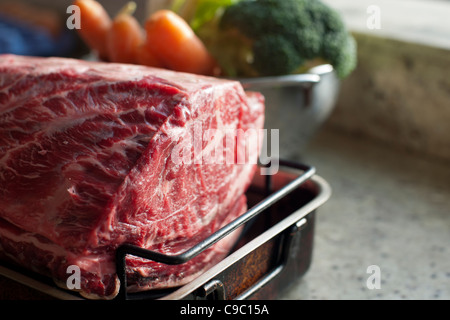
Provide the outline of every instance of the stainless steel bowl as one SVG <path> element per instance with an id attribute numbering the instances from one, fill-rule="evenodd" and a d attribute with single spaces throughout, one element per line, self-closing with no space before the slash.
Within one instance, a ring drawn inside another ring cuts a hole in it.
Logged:
<path id="1" fill-rule="evenodd" d="M 239 79 L 246 90 L 262 92 L 266 99 L 266 118 L 265 127 L 269 133 L 266 142 L 268 149 L 268 156 L 278 156 L 270 153 L 277 152 L 273 145 L 276 141 L 276 136 L 270 134 L 272 129 L 278 129 L 279 137 L 279 157 L 289 160 L 299 160 L 313 137 L 327 119 L 335 106 L 340 86 L 340 82 L 331 65 L 325 64 L 313 68 L 304 74 L 257 78 Z"/>

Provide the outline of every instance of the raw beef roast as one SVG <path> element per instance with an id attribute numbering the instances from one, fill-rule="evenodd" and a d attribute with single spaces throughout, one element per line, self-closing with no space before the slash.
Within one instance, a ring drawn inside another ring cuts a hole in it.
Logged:
<path id="1" fill-rule="evenodd" d="M 81 293 L 88 298 L 111 298 L 117 296 L 118 286 L 114 258 L 116 247 L 128 243 L 170 255 L 181 253 L 245 211 L 246 207 L 245 193 L 256 169 L 256 161 L 219 161 L 218 151 L 234 151 L 234 160 L 244 142 L 240 135 L 231 140 L 229 131 L 252 132 L 263 127 L 264 104 L 263 97 L 256 93 L 245 93 L 238 82 L 138 66 L 84 61 L 60 58 L 41 58 L 0 55 L 0 258 L 49 276 L 64 288 L 67 282 L 69 266 L 77 266 L 81 272 Z M 188 263 L 177 266 L 169 266 L 127 255 L 127 270 L 129 290 L 134 291 L 182 285 L 222 259 L 234 241 L 233 237 L 227 237 Z M 252 148 L 249 157 L 257 157 L 258 148 Z M 210 156 L 214 150 L 216 154 L 213 162 Z"/>

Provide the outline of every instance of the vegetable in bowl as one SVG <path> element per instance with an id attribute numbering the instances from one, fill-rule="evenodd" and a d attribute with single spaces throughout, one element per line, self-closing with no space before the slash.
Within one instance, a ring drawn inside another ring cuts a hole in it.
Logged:
<path id="1" fill-rule="evenodd" d="M 355 40 L 346 27 L 338 12 L 318 0 L 177 0 L 173 9 L 189 22 L 191 26 L 217 61 L 226 77 L 259 77 L 284 75 L 304 72 L 314 66 L 322 64 L 331 64 L 340 78 L 345 78 L 355 69 L 357 61 L 356 52 L 357 48 Z"/>

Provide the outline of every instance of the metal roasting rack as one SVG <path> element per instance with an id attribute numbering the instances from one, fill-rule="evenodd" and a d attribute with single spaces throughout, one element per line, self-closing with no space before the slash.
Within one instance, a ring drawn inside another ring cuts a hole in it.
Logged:
<path id="1" fill-rule="evenodd" d="M 120 281 L 120 290 L 114 300 L 232 300 L 255 299 L 276 299 L 280 291 L 286 289 L 307 271 L 310 264 L 313 245 L 315 212 L 318 207 L 327 201 L 331 194 L 331 190 L 326 181 L 317 175 L 315 167 L 279 159 L 279 172 L 274 175 L 257 174 L 247 193 L 249 207 L 248 211 L 213 234 L 181 254 L 175 255 L 166 255 L 129 244 L 122 245 L 116 251 L 116 262 L 117 274 Z M 242 227 L 243 232 L 235 247 L 227 257 L 189 283 L 180 287 L 136 292 L 127 292 L 126 256 L 131 255 L 169 265 L 180 265 L 189 261 L 237 229 Z M 8 286 L 18 288 L 17 292 L 30 291 L 24 298 L 44 295 L 53 299 L 72 300 L 84 299 L 78 293 L 62 289 L 54 284 L 51 279 L 5 262 L 0 261 L 0 298 L 4 295 L 1 288 Z M 10 289 L 6 296 L 12 294 Z"/>
<path id="2" fill-rule="evenodd" d="M 125 244 L 119 247 L 116 251 L 116 262 L 117 272 L 120 282 L 120 290 L 117 299 L 142 299 L 143 295 L 138 293 L 130 295 L 127 291 L 126 262 L 126 256 L 131 255 L 142 258 L 169 265 L 177 265 L 184 264 L 200 254 L 205 250 L 225 237 L 240 227 L 254 219 L 265 210 L 282 199 L 314 176 L 317 171 L 314 167 L 280 159 L 279 163 L 281 167 L 303 171 L 299 176 L 279 190 L 272 193 L 273 175 L 265 175 L 265 188 L 266 198 L 261 201 L 252 207 L 245 213 L 210 236 L 191 248 L 181 254 L 175 255 L 167 255 L 152 251 L 130 244 Z M 285 242 L 282 248 L 280 265 L 271 271 L 253 287 L 244 294 L 238 298 L 243 300 L 261 288 L 280 273 L 284 268 L 289 253 L 290 241 L 292 241 L 292 237 L 285 237 Z M 224 285 L 218 280 L 214 280 L 203 288 L 203 292 L 197 292 L 200 296 L 205 297 L 212 295 L 217 299 L 226 299 L 226 295 L 224 291 Z M 300 229 L 306 220 L 300 220 L 291 228 Z M 292 230 L 287 234 L 294 234 Z"/>

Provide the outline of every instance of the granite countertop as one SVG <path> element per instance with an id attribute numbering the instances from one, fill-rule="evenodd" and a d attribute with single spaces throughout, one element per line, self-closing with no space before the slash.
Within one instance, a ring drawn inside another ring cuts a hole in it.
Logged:
<path id="1" fill-rule="evenodd" d="M 392 148 L 374 141 L 366 140 L 324 128 L 308 148 L 302 161 L 315 166 L 319 175 L 329 182 L 333 190 L 333 194 L 329 201 L 318 210 L 312 265 L 304 277 L 280 298 L 285 299 L 450 299 L 450 183 L 450 167 L 447 163 L 425 158 L 420 155 Z M 369 288 L 367 284 L 376 284 L 379 279 L 380 288 Z M 368 273 L 368 266 L 378 266 L 378 270 L 372 271 Z"/>

